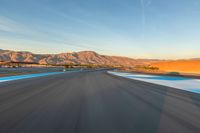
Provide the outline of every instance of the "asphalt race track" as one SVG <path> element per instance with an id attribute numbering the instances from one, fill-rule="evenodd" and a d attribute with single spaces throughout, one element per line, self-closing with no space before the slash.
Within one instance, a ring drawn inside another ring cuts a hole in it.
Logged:
<path id="1" fill-rule="evenodd" d="M 103 71 L 93 71 L 89 72 L 79 72 L 62 74 L 7 82 L 0 83 L 0 133 L 200 133 L 200 95 L 168 87 L 147 83 L 141 81 L 131 80 L 111 75 Z"/>

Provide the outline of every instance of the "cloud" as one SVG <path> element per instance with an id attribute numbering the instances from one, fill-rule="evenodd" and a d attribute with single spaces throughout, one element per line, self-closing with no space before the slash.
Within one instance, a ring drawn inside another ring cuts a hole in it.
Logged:
<path id="1" fill-rule="evenodd" d="M 66 33 L 58 31 L 54 31 L 53 29 L 45 30 L 39 29 L 41 30 L 37 31 L 38 30 L 32 27 L 28 27 L 27 25 L 23 25 L 19 23 L 19 22 L 15 20 L 4 16 L 0 16 L 0 32 L 3 36 L 4 33 L 3 32 L 7 32 L 12 34 L 9 34 L 5 37 L 4 38 L 0 37 L 1 43 L 3 38 L 4 42 L 9 40 L 18 45 L 25 42 L 28 44 L 34 44 L 43 45 L 43 46 L 48 44 L 50 45 L 54 45 L 58 44 L 62 47 L 65 46 L 69 46 L 77 48 L 87 49 L 91 49 L 102 50 L 96 47 L 93 47 L 94 44 L 88 43 L 87 39 L 82 39 L 84 38 L 80 36 L 72 33 Z M 74 19 L 74 21 L 76 21 L 84 23 L 85 22 L 78 19 Z M 62 16 L 64 17 L 68 17 L 67 16 L 63 14 Z M 13 37 L 14 34 L 14 39 Z"/>
<path id="2" fill-rule="evenodd" d="M 40 33 L 38 32 L 33 28 L 21 23 L 22 22 L 20 22 L 9 17 L 1 16 L 0 17 L 0 31 L 7 32 L 20 35 L 35 35 Z"/>
<path id="3" fill-rule="evenodd" d="M 69 44 L 73 44 L 72 45 L 84 48 L 90 48 L 99 50 L 104 51 L 113 51 L 108 49 L 100 48 L 100 49 L 94 46 L 100 43 L 101 42 L 103 46 L 104 44 L 111 45 L 114 43 L 112 42 L 110 42 L 110 38 L 117 38 L 125 41 L 129 39 L 123 35 L 122 35 L 117 32 L 113 31 L 110 27 L 105 24 L 104 23 L 95 21 L 95 19 L 90 20 L 92 16 L 96 16 L 98 14 L 93 14 L 92 12 L 88 12 L 88 11 L 79 7 L 78 8 L 78 10 L 81 10 L 81 12 L 75 10 L 77 7 L 74 7 L 75 13 L 77 15 L 74 15 L 73 11 L 68 11 L 71 13 L 64 12 L 60 10 L 47 6 L 42 8 L 44 9 L 51 13 L 51 14 L 64 19 L 63 23 L 64 22 L 67 21 L 71 21 L 80 25 L 84 26 L 84 28 L 87 27 L 87 32 L 94 32 L 98 34 L 99 34 L 98 41 L 93 38 L 87 36 L 87 35 L 77 33 L 71 33 L 60 31 L 56 31 L 60 38 L 66 38 L 62 40 L 59 41 L 61 42 L 63 41 L 65 45 Z M 70 43 L 65 43 L 66 41 Z M 68 38 L 69 38 L 69 40 L 65 39 Z"/>
<path id="4" fill-rule="evenodd" d="M 40 28 L 39 30 L 36 28 L 32 26 L 29 26 L 11 18 L 10 17 L 0 16 L 0 33 L 1 31 L 4 32 L 12 33 L 9 35 L 14 34 L 12 35 L 22 36 L 26 38 L 26 37 L 30 39 L 31 37 L 34 38 L 39 37 L 43 38 L 41 37 L 47 37 L 49 34 L 53 34 L 51 32 L 47 31 L 42 31 Z"/>
<path id="5" fill-rule="evenodd" d="M 18 32 L 19 30 L 19 24 L 18 24 L 13 20 L 7 17 L 1 16 L 0 17 L 0 31 L 11 32 Z"/>

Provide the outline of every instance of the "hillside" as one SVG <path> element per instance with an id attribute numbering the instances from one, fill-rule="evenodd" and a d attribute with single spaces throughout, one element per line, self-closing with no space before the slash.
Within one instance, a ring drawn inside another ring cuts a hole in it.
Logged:
<path id="1" fill-rule="evenodd" d="M 86 51 L 69 53 L 53 54 L 36 54 L 29 52 L 24 52 L 18 51 L 20 52 L 5 50 L 0 50 L 0 61 L 2 62 L 6 62 L 10 61 L 15 62 L 32 62 L 42 64 L 51 64 L 55 65 L 72 64 L 91 64 L 102 65 L 119 66 L 117 65 L 129 67 L 131 66 L 148 64 L 154 61 L 152 60 L 138 60 L 125 57 L 111 56 L 101 55 L 95 52 L 91 51 Z"/>

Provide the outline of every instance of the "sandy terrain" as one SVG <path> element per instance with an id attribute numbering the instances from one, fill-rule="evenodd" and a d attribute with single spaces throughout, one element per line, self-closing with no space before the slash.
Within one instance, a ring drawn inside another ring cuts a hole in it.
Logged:
<path id="1" fill-rule="evenodd" d="M 153 65 L 151 66 L 157 67 L 162 71 L 170 72 L 174 72 L 187 73 L 200 74 L 200 60 L 178 60 L 176 61 L 172 61 L 158 62 L 150 64 Z"/>

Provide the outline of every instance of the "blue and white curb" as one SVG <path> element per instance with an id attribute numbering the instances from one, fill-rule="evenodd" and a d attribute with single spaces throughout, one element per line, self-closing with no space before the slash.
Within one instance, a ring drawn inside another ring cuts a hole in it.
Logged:
<path id="1" fill-rule="evenodd" d="M 17 80 L 30 78 L 39 77 L 53 75 L 58 74 L 62 74 L 66 72 L 47 72 L 49 73 L 45 73 L 31 74 L 24 75 L 12 76 L 4 77 L 0 77 L 0 82 L 4 82 Z"/>
<path id="2" fill-rule="evenodd" d="M 108 71 L 108 73 L 118 76 L 124 77 L 126 78 L 138 80 L 143 81 L 160 85 L 162 85 L 175 88 L 184 90 L 200 94 L 200 79 L 196 79 L 181 77 L 165 76 L 150 75 L 146 74 L 138 74 L 130 73 L 120 72 L 116 72 Z"/>

